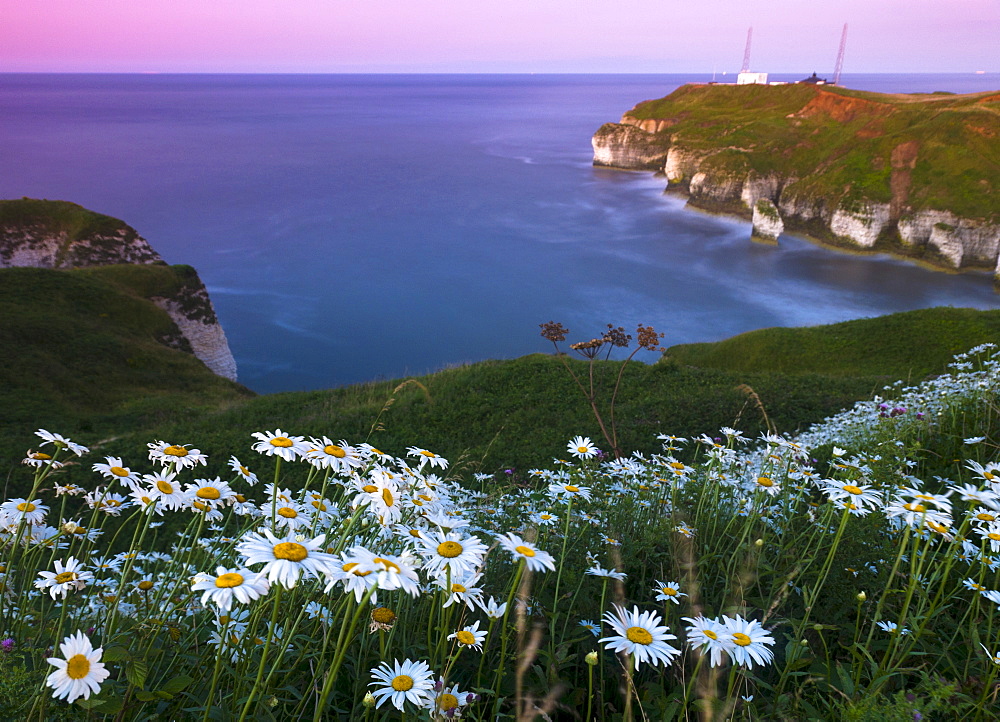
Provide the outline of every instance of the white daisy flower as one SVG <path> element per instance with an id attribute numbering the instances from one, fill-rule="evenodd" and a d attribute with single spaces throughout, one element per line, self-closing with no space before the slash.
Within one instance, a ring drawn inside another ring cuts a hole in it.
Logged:
<path id="1" fill-rule="evenodd" d="M 380 707 L 387 699 L 401 712 L 405 702 L 409 701 L 418 707 L 425 707 L 434 699 L 433 678 L 429 666 L 426 662 L 416 662 L 406 659 L 401 663 L 394 659 L 392 666 L 385 662 L 370 671 L 374 680 L 368 685 L 379 687 L 373 693 L 376 700 L 376 707 Z"/>
<path id="2" fill-rule="evenodd" d="M 311 540 L 291 533 L 281 540 L 265 527 L 263 535 L 253 532 L 246 534 L 237 546 L 237 550 L 246 557 L 245 563 L 248 567 L 257 564 L 264 563 L 261 573 L 266 575 L 271 584 L 279 583 L 287 589 L 293 588 L 301 577 L 316 578 L 334 568 L 336 561 L 334 556 L 320 551 L 325 541 L 325 533 Z"/>
<path id="3" fill-rule="evenodd" d="M 473 648 L 481 652 L 482 650 L 482 645 L 486 638 L 488 632 L 479 629 L 480 622 L 478 619 L 474 625 L 465 627 L 448 636 L 449 640 L 453 639 L 459 644 L 460 648 Z"/>
<path id="4" fill-rule="evenodd" d="M 722 653 L 727 653 L 734 644 L 731 635 L 727 633 L 725 627 L 720 622 L 701 616 L 696 617 L 683 617 L 682 620 L 689 622 L 687 630 L 687 641 L 690 646 L 701 650 L 704 655 L 706 648 L 710 655 L 710 664 L 713 668 L 722 664 Z"/>
<path id="5" fill-rule="evenodd" d="M 570 454 L 581 459 L 588 459 L 597 455 L 597 449 L 594 445 L 589 437 L 576 436 L 567 444 L 567 449 Z"/>
<path id="6" fill-rule="evenodd" d="M 488 617 L 495 620 L 500 619 L 504 616 L 507 606 L 506 602 L 498 602 L 492 595 L 484 604 L 480 599 L 479 606 Z"/>
<path id="7" fill-rule="evenodd" d="M 201 603 L 206 605 L 210 600 L 217 605 L 221 611 L 226 612 L 231 610 L 234 599 L 242 604 L 246 604 L 268 593 L 269 584 L 263 573 L 257 573 L 245 568 L 227 568 L 219 565 L 215 575 L 200 572 L 193 577 L 191 587 L 193 591 L 203 591 Z"/>
<path id="8" fill-rule="evenodd" d="M 186 448 L 191 445 L 172 445 L 162 441 L 158 441 L 147 444 L 149 457 L 153 461 L 165 466 L 174 465 L 174 469 L 187 468 L 192 468 L 198 464 L 207 465 L 207 457 L 198 449 Z"/>
<path id="9" fill-rule="evenodd" d="M 661 617 L 653 611 L 640 612 L 637 606 L 630 611 L 615 604 L 615 612 L 605 612 L 603 619 L 615 631 L 615 635 L 597 640 L 607 648 L 617 652 L 622 652 L 634 657 L 636 669 L 643 661 L 654 665 L 669 664 L 675 656 L 681 654 L 679 650 L 667 643 L 667 640 L 675 640 L 675 636 L 668 633 L 668 627 L 661 625 Z"/>
<path id="10" fill-rule="evenodd" d="M 656 586 L 652 591 L 658 595 L 654 598 L 658 601 L 670 601 L 675 604 L 679 604 L 680 598 L 688 596 L 686 593 L 681 592 L 679 583 L 675 581 L 665 583 L 658 580 Z"/>
<path id="11" fill-rule="evenodd" d="M 474 573 L 482 564 L 488 548 L 475 536 L 465 537 L 457 533 L 426 532 L 417 539 L 421 553 L 425 560 L 423 567 L 436 576 L 446 568 L 450 569 L 453 577 L 463 577 Z"/>
<path id="12" fill-rule="evenodd" d="M 586 570 L 586 574 L 599 577 L 615 579 L 619 581 L 624 581 L 628 574 L 612 569 L 603 569 L 599 564 L 595 564 Z"/>
<path id="13" fill-rule="evenodd" d="M 49 443 L 53 444 L 58 448 L 66 448 L 77 456 L 81 456 L 89 452 L 89 448 L 73 442 L 67 438 L 55 433 L 49 432 L 43 429 L 39 429 L 34 434 L 43 439 L 42 446 Z"/>
<path id="14" fill-rule="evenodd" d="M 773 658 L 773 653 L 769 646 L 775 643 L 774 638 L 755 620 L 745 620 L 739 615 L 734 619 L 724 615 L 721 621 L 734 646 L 725 650 L 735 664 L 752 668 L 755 663 L 762 665 L 769 664 Z"/>
<path id="15" fill-rule="evenodd" d="M 591 491 L 590 487 L 579 486 L 568 483 L 555 483 L 549 485 L 548 490 L 549 495 L 557 499 L 561 499 L 565 501 L 572 499 L 581 498 L 585 500 L 590 500 L 591 496 Z"/>
<path id="16" fill-rule="evenodd" d="M 325 436 L 320 439 L 310 438 L 310 447 L 307 451 L 304 459 L 317 468 L 331 469 L 336 473 L 346 474 L 353 470 L 364 466 L 364 461 L 359 452 L 342 440 L 338 443 L 335 443 Z"/>
<path id="17" fill-rule="evenodd" d="M 47 591 L 54 600 L 58 596 L 65 599 L 69 591 L 83 589 L 89 581 L 94 579 L 93 573 L 82 569 L 82 563 L 70 555 L 64 565 L 62 560 L 55 560 L 54 565 L 55 572 L 41 571 L 37 574 L 42 578 L 35 581 L 34 586 L 39 589 Z"/>
<path id="18" fill-rule="evenodd" d="M 548 570 L 555 571 L 555 564 L 552 555 L 539 549 L 515 534 L 511 533 L 506 535 L 501 535 L 496 538 L 503 548 L 510 552 L 517 559 L 524 559 L 530 571 L 537 572 Z"/>
<path id="19" fill-rule="evenodd" d="M 75 634 L 66 637 L 60 645 L 60 650 L 64 658 L 48 658 L 47 662 L 57 668 L 46 679 L 46 685 L 53 688 L 53 698 L 63 699 L 71 703 L 81 696 L 88 700 L 91 693 L 99 693 L 101 683 L 110 675 L 101 660 L 103 648 L 94 649 L 90 641 L 79 629 Z"/>
<path id="20" fill-rule="evenodd" d="M 430 465 L 431 467 L 445 469 L 448 465 L 448 461 L 442 457 L 432 452 L 415 446 L 412 446 L 407 449 L 409 456 L 419 457 L 420 463 L 418 469 L 423 469 L 425 465 Z"/>
<path id="21" fill-rule="evenodd" d="M 119 480 L 123 485 L 133 488 L 139 481 L 139 474 L 125 466 L 121 458 L 108 456 L 105 464 L 97 463 L 93 464 L 92 469 L 100 473 L 110 480 Z"/>
<path id="22" fill-rule="evenodd" d="M 248 485 L 253 486 L 258 483 L 258 477 L 238 460 L 236 456 L 231 456 L 228 464 L 231 470 L 244 480 Z"/>
<path id="23" fill-rule="evenodd" d="M 5 527 L 19 525 L 23 519 L 27 525 L 34 526 L 44 524 L 46 515 L 49 509 L 46 505 L 21 498 L 14 498 L 0 504 L 0 525 Z"/>
<path id="24" fill-rule="evenodd" d="M 277 456 L 287 461 L 294 461 L 297 457 L 305 455 L 308 451 L 309 447 L 304 438 L 299 436 L 287 436 L 280 428 L 272 432 L 255 432 L 251 435 L 259 441 L 252 446 L 253 450 L 265 455 Z"/>

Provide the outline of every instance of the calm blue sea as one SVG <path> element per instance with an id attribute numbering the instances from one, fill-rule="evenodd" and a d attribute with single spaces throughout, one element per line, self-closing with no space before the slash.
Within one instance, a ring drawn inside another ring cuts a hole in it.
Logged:
<path id="1" fill-rule="evenodd" d="M 590 135 L 640 100 L 663 96 L 684 82 L 710 79 L 695 75 L 333 75 L 329 76 L 135 75 L 0 75 L 0 197 L 62 198 L 122 219 L 139 230 L 169 262 L 195 265 L 208 287 L 238 362 L 241 382 L 260 392 L 319 388 L 435 370 L 453 364 L 551 350 L 537 332 L 540 321 L 561 320 L 578 340 L 592 337 L 606 325 L 651 324 L 666 333 L 665 344 L 715 340 L 758 327 L 823 323 L 935 305 L 995 308 L 1000 306 L 987 275 L 946 275 L 886 257 L 861 257 L 823 249 L 789 235 L 776 248 L 751 243 L 749 223 L 686 210 L 652 175 L 592 168 Z M 888 92 L 979 91 L 1000 88 L 1000 75 L 844 75 L 849 87 Z"/>

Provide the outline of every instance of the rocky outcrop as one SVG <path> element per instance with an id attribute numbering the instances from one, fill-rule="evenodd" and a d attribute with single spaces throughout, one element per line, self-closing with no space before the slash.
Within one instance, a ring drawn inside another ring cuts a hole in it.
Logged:
<path id="1" fill-rule="evenodd" d="M 72 203 L 24 199 L 17 201 L 0 201 L 0 268 L 19 266 L 60 269 L 127 264 L 166 264 L 156 251 L 131 227 L 119 220 L 92 212 Z M 175 266 L 180 281 L 167 294 L 150 296 L 150 300 L 166 312 L 177 327 L 177 333 L 161 339 L 164 344 L 193 354 L 217 375 L 234 381 L 238 378 L 236 364 L 206 289 L 194 269 L 186 266 Z"/>
<path id="2" fill-rule="evenodd" d="M 594 153 L 594 165 L 633 170 L 658 170 L 663 166 L 667 153 L 662 140 L 647 131 L 628 125 L 609 123 L 601 127 L 592 138 L 592 145 Z"/>
<path id="3" fill-rule="evenodd" d="M 1000 188 L 1000 155 L 995 144 L 983 144 L 984 128 L 995 120 L 996 95 L 984 94 L 965 96 L 890 96 L 836 88 L 703 86 L 689 85 L 662 99 L 640 103 L 616 123 L 602 125 L 594 137 L 594 165 L 660 171 L 667 177 L 667 190 L 686 194 L 690 205 L 712 211 L 735 214 L 752 220 L 752 237 L 772 241 L 788 229 L 838 246 L 895 253 L 953 269 L 990 268 L 1000 284 L 1000 211 L 989 195 Z"/>

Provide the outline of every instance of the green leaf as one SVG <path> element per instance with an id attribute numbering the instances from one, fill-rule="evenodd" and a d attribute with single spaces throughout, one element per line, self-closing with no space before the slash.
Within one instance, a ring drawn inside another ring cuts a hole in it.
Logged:
<path id="1" fill-rule="evenodd" d="M 192 677 L 184 675 L 180 675 L 169 680 L 161 686 L 161 691 L 173 694 L 177 694 L 191 684 L 194 680 Z"/>
<path id="2" fill-rule="evenodd" d="M 135 698 L 139 701 L 144 702 L 148 702 L 157 699 L 157 695 L 148 691 L 140 690 L 135 692 Z"/>
<path id="3" fill-rule="evenodd" d="M 148 666 L 145 661 L 136 659 L 125 666 L 125 675 L 130 684 L 141 689 L 144 685 L 148 674 Z"/>
<path id="4" fill-rule="evenodd" d="M 112 663 L 120 661 L 129 657 L 129 652 L 126 647 L 119 645 L 104 648 L 101 659 L 102 662 L 108 662 Z"/>

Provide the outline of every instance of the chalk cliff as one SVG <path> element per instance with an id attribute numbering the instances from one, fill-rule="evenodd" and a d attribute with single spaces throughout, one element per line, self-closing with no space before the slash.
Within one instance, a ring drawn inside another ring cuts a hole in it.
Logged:
<path id="1" fill-rule="evenodd" d="M 668 191 L 685 194 L 692 206 L 746 217 L 753 222 L 752 236 L 772 240 L 788 229 L 843 247 L 893 252 L 952 269 L 990 269 L 1000 280 L 1000 208 L 990 194 L 1000 190 L 1000 93 L 905 95 L 889 95 L 810 85 L 760 86 L 688 85 L 663 99 L 639 103 L 618 122 L 601 125 L 592 139 L 595 165 L 634 170 L 654 170 L 665 175 Z"/>
<path id="2" fill-rule="evenodd" d="M 55 269 L 64 269 L 125 264 L 166 264 L 156 251 L 131 227 L 119 220 L 93 212 L 68 202 L 23 199 L 0 201 L 0 268 L 22 266 Z M 235 381 L 237 377 L 237 367 L 224 333 L 204 285 L 192 267 L 175 265 L 176 281 L 165 295 L 151 295 L 148 299 L 168 313 L 178 332 L 162 339 L 165 344 L 193 354 L 217 375 Z"/>

